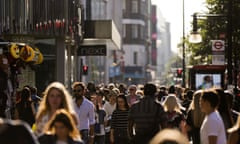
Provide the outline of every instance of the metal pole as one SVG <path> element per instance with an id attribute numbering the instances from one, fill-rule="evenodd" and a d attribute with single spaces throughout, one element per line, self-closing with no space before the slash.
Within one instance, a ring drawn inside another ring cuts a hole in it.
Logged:
<path id="1" fill-rule="evenodd" d="M 233 66 L 232 63 L 232 0 L 229 0 L 228 3 L 228 8 L 227 21 L 228 19 L 227 28 L 227 35 L 228 41 L 227 54 L 228 52 L 227 59 L 227 67 L 228 81 L 228 85 L 232 85 L 232 80 L 233 82 L 232 75 Z"/>
<path id="2" fill-rule="evenodd" d="M 183 10 L 182 9 L 183 15 L 183 36 L 182 40 L 183 38 L 182 45 L 182 87 L 185 87 L 186 83 L 185 85 L 185 75 L 186 71 L 185 64 L 185 0 L 183 0 L 182 6 Z"/>

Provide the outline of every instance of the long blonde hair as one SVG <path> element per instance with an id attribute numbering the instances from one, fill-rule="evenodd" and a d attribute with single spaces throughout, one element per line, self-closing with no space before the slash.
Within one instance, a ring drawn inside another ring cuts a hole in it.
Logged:
<path id="1" fill-rule="evenodd" d="M 52 82 L 52 83 L 48 85 L 44 92 L 43 98 L 40 104 L 36 117 L 36 121 L 38 121 L 43 115 L 47 114 L 50 110 L 51 109 L 48 101 L 48 97 L 51 90 L 55 89 L 59 91 L 61 93 L 62 97 L 62 102 L 59 108 L 59 109 L 62 108 L 66 109 L 68 111 L 73 114 L 75 113 L 73 106 L 73 103 L 71 95 L 70 95 L 65 87 L 62 83 L 58 82 Z"/>
<path id="2" fill-rule="evenodd" d="M 46 125 L 44 129 L 44 133 L 50 134 L 54 135 L 56 131 L 55 130 L 54 124 L 57 122 L 59 122 L 63 124 L 69 131 L 69 136 L 74 139 L 77 140 L 81 140 L 80 134 L 78 130 L 70 113 L 64 109 L 60 109 L 58 110 L 57 110 L 49 121 Z"/>
<path id="3" fill-rule="evenodd" d="M 205 114 L 201 111 L 199 101 L 200 103 L 200 98 L 202 94 L 203 90 L 198 90 L 196 91 L 195 91 L 193 95 L 193 99 L 189 107 L 189 111 L 191 111 L 192 118 L 194 126 L 198 128 L 200 128 L 205 116 Z"/>
<path id="4" fill-rule="evenodd" d="M 166 112 L 169 111 L 175 111 L 179 113 L 183 113 L 181 111 L 182 106 L 181 105 L 178 101 L 176 96 L 174 95 L 171 95 L 167 96 L 163 103 L 162 102 L 163 107 Z"/>

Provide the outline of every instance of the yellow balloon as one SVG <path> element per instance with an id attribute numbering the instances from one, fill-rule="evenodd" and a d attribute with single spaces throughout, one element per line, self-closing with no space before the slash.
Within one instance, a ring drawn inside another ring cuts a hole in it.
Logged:
<path id="1" fill-rule="evenodd" d="M 11 47 L 10 48 L 10 53 L 13 58 L 18 59 L 20 56 L 20 50 L 16 43 L 12 43 Z"/>
<path id="2" fill-rule="evenodd" d="M 28 62 L 33 61 L 34 55 L 35 57 L 35 53 L 33 49 L 32 47 L 31 49 L 31 47 L 27 45 L 23 47 L 20 52 L 20 56 L 23 61 Z"/>

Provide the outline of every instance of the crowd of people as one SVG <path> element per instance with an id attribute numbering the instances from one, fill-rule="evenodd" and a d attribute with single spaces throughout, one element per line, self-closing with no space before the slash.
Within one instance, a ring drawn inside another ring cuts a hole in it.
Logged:
<path id="1" fill-rule="evenodd" d="M 231 92 L 218 88 L 201 89 L 197 90 L 184 89 L 179 86 L 158 86 L 152 83 L 147 83 L 144 85 L 135 85 L 133 84 L 128 86 L 122 83 L 118 84 L 96 85 L 92 82 L 86 84 L 83 82 L 74 82 L 70 91 L 61 82 L 52 82 L 46 87 L 45 91 L 38 96 L 37 89 L 26 85 L 22 90 L 16 103 L 14 114 L 14 120 L 0 119 L 0 141 L 9 144 L 13 143 L 17 144 L 17 141 L 5 138 L 11 132 L 10 126 L 16 126 L 27 129 L 21 131 L 29 131 L 25 135 L 28 140 L 28 142 L 18 141 L 19 144 L 37 143 L 42 144 L 149 144 L 239 144 L 240 115 L 232 109 L 235 97 Z M 16 138 L 23 139 L 23 137 L 16 136 Z M 23 124 L 19 125 L 21 121 Z"/>

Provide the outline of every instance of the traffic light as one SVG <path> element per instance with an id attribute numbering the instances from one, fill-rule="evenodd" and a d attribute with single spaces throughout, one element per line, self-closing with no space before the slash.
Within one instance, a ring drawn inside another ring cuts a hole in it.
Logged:
<path id="1" fill-rule="evenodd" d="M 84 75 L 88 75 L 88 67 L 89 66 L 85 65 L 83 66 L 82 67 L 82 74 Z"/>
<path id="2" fill-rule="evenodd" d="M 180 78 L 182 77 L 182 71 L 183 73 L 182 69 L 178 68 L 177 71 L 177 77 Z"/>

